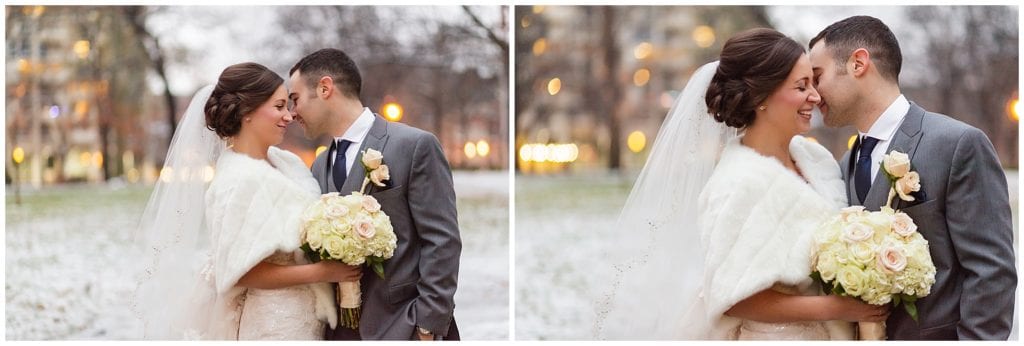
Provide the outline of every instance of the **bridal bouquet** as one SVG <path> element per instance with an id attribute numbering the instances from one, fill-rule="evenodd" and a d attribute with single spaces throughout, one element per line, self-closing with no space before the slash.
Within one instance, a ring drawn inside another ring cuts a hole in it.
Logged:
<path id="1" fill-rule="evenodd" d="M 304 233 L 302 238 L 305 243 L 302 247 L 312 261 L 327 260 L 337 260 L 349 265 L 357 266 L 366 263 L 379 277 L 384 278 L 383 262 L 392 257 L 397 244 L 397 239 L 389 218 L 381 209 L 380 205 L 374 197 L 362 194 L 368 183 L 372 182 L 378 186 L 384 186 L 383 181 L 390 179 L 387 166 L 381 163 L 383 159 L 381 153 L 369 148 L 363 155 L 362 163 L 365 169 L 365 177 L 360 191 L 343 196 L 336 192 L 325 194 L 304 211 L 302 228 Z M 342 309 L 342 325 L 356 330 L 359 321 L 361 298 L 359 282 L 340 282 L 337 298 Z"/>
<path id="2" fill-rule="evenodd" d="M 893 197 L 898 195 L 902 200 L 913 201 L 912 193 L 920 190 L 918 173 L 910 171 L 909 160 L 904 153 L 894 152 L 884 157 L 883 170 L 892 183 L 888 203 L 876 212 L 868 212 L 861 206 L 853 206 L 843 209 L 840 214 L 826 222 L 821 230 L 815 234 L 816 250 L 812 268 L 812 277 L 821 283 L 826 293 L 852 296 L 874 305 L 894 304 L 901 305 L 916 322 L 918 317 L 915 301 L 929 294 L 935 279 L 936 270 L 932 262 L 928 248 L 928 243 L 917 230 L 917 226 L 908 215 L 890 207 Z M 885 335 L 883 323 L 859 323 L 861 339 L 882 339 Z"/>

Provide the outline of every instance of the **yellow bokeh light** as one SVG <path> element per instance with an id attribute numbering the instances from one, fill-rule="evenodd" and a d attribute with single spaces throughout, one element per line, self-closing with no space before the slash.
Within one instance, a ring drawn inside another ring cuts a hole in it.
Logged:
<path id="1" fill-rule="evenodd" d="M 397 122 L 401 120 L 403 116 L 403 109 L 400 104 L 393 102 L 385 104 L 382 108 L 382 113 L 384 113 L 384 117 L 390 121 Z"/>
<path id="2" fill-rule="evenodd" d="M 87 58 L 89 56 L 90 48 L 90 42 L 87 40 L 79 40 L 74 43 L 73 50 L 78 57 L 78 58 L 83 59 Z"/>
<path id="3" fill-rule="evenodd" d="M 85 166 L 89 165 L 92 160 L 92 154 L 89 152 L 83 152 L 79 155 L 80 165 Z"/>
<path id="4" fill-rule="evenodd" d="M 28 72 L 31 68 L 31 66 L 29 62 L 25 59 L 18 59 L 17 64 L 18 68 L 17 66 L 18 71 L 24 73 L 24 72 Z"/>
<path id="5" fill-rule="evenodd" d="M 482 157 L 486 157 L 489 153 L 490 149 L 489 144 L 486 140 L 481 140 L 476 143 L 476 149 L 478 156 Z"/>
<path id="6" fill-rule="evenodd" d="M 561 86 L 561 82 L 559 78 L 554 78 L 549 81 L 549 82 L 547 86 L 547 89 L 550 95 L 555 95 L 560 92 Z"/>
<path id="7" fill-rule="evenodd" d="M 1021 111 L 1022 106 L 1021 105 L 1018 98 L 1014 98 L 1016 99 L 1011 100 L 1008 107 L 1009 111 L 1010 118 L 1014 121 L 1019 121 L 1019 114 Z"/>
<path id="8" fill-rule="evenodd" d="M 692 34 L 692 38 L 699 47 L 703 48 L 707 48 L 713 45 L 716 39 L 714 30 L 710 26 L 702 25 L 695 28 Z"/>
<path id="9" fill-rule="evenodd" d="M 520 147 L 519 154 L 520 159 L 527 162 L 532 161 L 532 145 L 527 144 Z"/>
<path id="10" fill-rule="evenodd" d="M 627 141 L 627 145 L 630 150 L 635 153 L 639 153 L 645 148 L 646 144 L 646 137 L 644 133 L 640 131 L 634 131 L 628 136 Z"/>
<path id="11" fill-rule="evenodd" d="M 214 179 L 215 173 L 215 168 L 211 166 L 205 166 L 203 170 L 203 178 L 204 182 L 208 183 L 212 181 Z"/>
<path id="12" fill-rule="evenodd" d="M 160 174 L 160 180 L 164 182 L 165 183 L 169 183 L 173 181 L 174 179 L 174 170 L 170 167 L 165 167 L 161 169 Z"/>
<path id="13" fill-rule="evenodd" d="M 524 28 L 526 28 L 530 26 L 531 22 L 530 16 L 523 16 L 521 20 L 521 26 Z"/>
<path id="14" fill-rule="evenodd" d="M 848 149 L 851 150 L 853 146 L 856 141 L 858 136 L 857 135 L 853 135 L 849 138 L 848 143 Z"/>
<path id="15" fill-rule="evenodd" d="M 540 38 L 534 42 L 532 49 L 533 55 L 536 56 L 542 55 L 546 50 L 547 46 L 546 39 L 542 38 Z"/>
<path id="16" fill-rule="evenodd" d="M 545 6 L 539 5 L 534 5 L 532 8 L 532 12 L 535 14 L 539 14 L 543 12 L 545 10 Z"/>
<path id="17" fill-rule="evenodd" d="M 21 147 L 15 147 L 13 151 L 12 152 L 12 158 L 15 164 L 19 164 L 23 162 L 25 157 L 25 153 L 23 148 Z"/>
<path id="18" fill-rule="evenodd" d="M 316 148 L 315 152 L 315 156 L 319 156 L 322 153 L 328 149 L 328 147 L 326 146 L 320 146 Z"/>
<path id="19" fill-rule="evenodd" d="M 88 101 L 82 100 L 80 100 L 75 103 L 74 110 L 76 117 L 80 120 L 85 117 L 86 114 L 89 108 L 89 106 Z"/>
<path id="20" fill-rule="evenodd" d="M 634 48 L 634 58 L 642 60 L 647 58 L 653 53 L 653 47 L 651 43 L 647 42 L 642 42 Z"/>
<path id="21" fill-rule="evenodd" d="M 636 71 L 633 76 L 633 81 L 636 86 L 644 86 L 649 82 L 650 78 L 650 71 L 645 68 L 641 68 Z"/>
<path id="22" fill-rule="evenodd" d="M 472 142 L 467 142 L 464 147 L 464 152 L 467 158 L 472 159 L 476 157 L 477 153 L 476 145 Z"/>
<path id="23" fill-rule="evenodd" d="M 102 167 L 104 158 L 103 154 L 101 152 L 97 151 L 92 155 L 93 163 L 96 167 Z"/>

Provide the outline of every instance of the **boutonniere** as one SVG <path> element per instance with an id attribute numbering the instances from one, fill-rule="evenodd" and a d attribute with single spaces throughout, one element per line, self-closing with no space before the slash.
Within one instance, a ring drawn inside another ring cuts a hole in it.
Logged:
<path id="1" fill-rule="evenodd" d="M 388 166 L 383 163 L 383 157 L 382 153 L 376 150 L 368 148 L 362 153 L 362 162 L 364 169 L 364 179 L 359 193 L 364 193 L 366 186 L 371 182 L 375 185 L 381 187 L 387 186 L 383 182 L 390 179 L 389 170 Z"/>
<path id="2" fill-rule="evenodd" d="M 891 207 L 892 201 L 896 195 L 903 201 L 911 202 L 915 200 L 913 193 L 920 191 L 921 187 L 919 174 L 911 169 L 910 160 L 907 154 L 898 151 L 894 151 L 884 156 L 883 161 L 883 170 L 890 182 L 891 186 L 886 206 Z"/>

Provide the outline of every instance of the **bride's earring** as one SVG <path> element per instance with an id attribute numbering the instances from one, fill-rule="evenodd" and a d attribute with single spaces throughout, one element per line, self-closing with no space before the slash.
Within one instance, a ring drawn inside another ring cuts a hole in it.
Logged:
<path id="1" fill-rule="evenodd" d="M 246 117 L 245 120 L 247 122 L 251 122 L 251 117 Z"/>
<path id="2" fill-rule="evenodd" d="M 762 105 L 758 107 L 758 110 L 763 111 L 764 111 L 768 108 L 764 105 Z"/>

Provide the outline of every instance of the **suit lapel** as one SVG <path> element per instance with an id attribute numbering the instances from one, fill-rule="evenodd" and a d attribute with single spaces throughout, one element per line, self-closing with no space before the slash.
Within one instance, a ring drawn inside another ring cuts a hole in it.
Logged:
<path id="1" fill-rule="evenodd" d="M 365 175 L 365 171 L 361 160 L 363 152 L 368 148 L 383 152 L 383 149 L 387 141 L 387 130 L 388 122 L 379 115 L 375 114 L 374 122 L 366 137 L 361 144 L 351 169 L 343 185 L 339 190 L 342 195 L 346 195 L 359 190 L 362 185 Z M 367 190 L 373 190 L 369 186 Z M 370 191 L 366 191 L 368 195 Z"/>
<path id="2" fill-rule="evenodd" d="M 849 205 L 862 205 L 855 192 L 855 183 L 853 178 L 854 172 L 854 167 L 853 154 L 858 151 L 860 141 L 859 136 L 851 148 L 846 153 L 841 161 L 843 177 L 846 187 L 847 197 Z"/>
<path id="3" fill-rule="evenodd" d="M 311 167 L 311 171 L 321 190 L 322 194 L 328 193 L 328 185 L 326 177 L 328 176 L 326 169 L 326 157 L 329 150 L 324 150 L 320 155 L 316 156 L 313 163 Z"/>
<path id="4" fill-rule="evenodd" d="M 924 114 L 924 110 L 912 102 L 911 106 L 900 127 L 889 146 L 886 150 L 886 154 L 896 151 L 905 152 L 912 161 L 918 145 L 922 136 L 921 126 Z M 888 196 L 891 185 L 880 165 L 879 170 L 866 198 L 865 206 L 872 210 L 877 209 L 884 205 Z"/>

